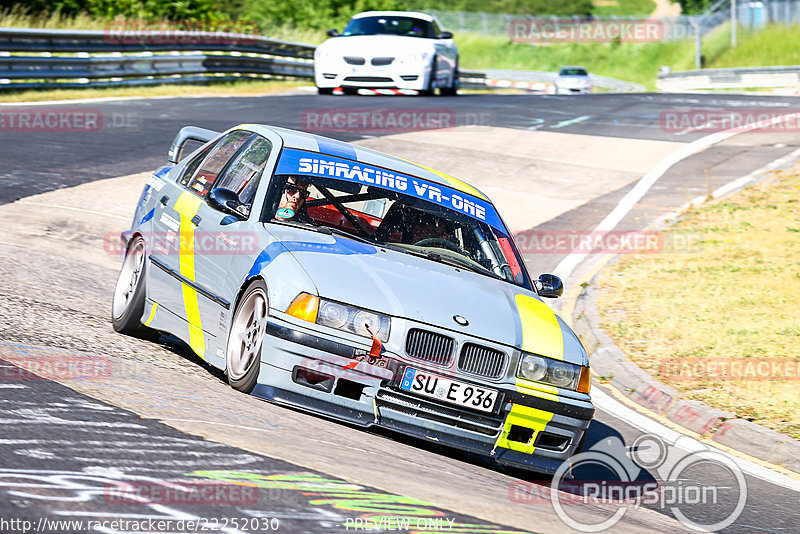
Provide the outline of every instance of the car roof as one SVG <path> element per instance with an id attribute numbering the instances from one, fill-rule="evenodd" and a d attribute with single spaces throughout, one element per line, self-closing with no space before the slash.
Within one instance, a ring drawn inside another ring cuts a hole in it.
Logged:
<path id="1" fill-rule="evenodd" d="M 330 156 L 348 159 L 362 163 L 384 168 L 424 179 L 437 184 L 447 186 L 491 203 L 487 196 L 476 188 L 461 180 L 417 163 L 371 149 L 322 136 L 305 132 L 274 126 L 255 124 L 244 124 L 236 127 L 250 130 L 263 135 L 268 130 L 280 136 L 283 140 L 284 147 L 311 151 Z"/>
<path id="2" fill-rule="evenodd" d="M 435 19 L 430 15 L 425 13 L 409 11 L 368 11 L 354 15 L 351 20 L 364 17 L 375 16 L 405 16 L 417 18 L 431 22 Z"/>
<path id="3" fill-rule="evenodd" d="M 567 66 L 563 66 L 558 70 L 573 69 L 580 69 L 585 71 L 588 72 L 588 71 L 589 70 L 582 66 L 570 65 L 565 65 Z"/>

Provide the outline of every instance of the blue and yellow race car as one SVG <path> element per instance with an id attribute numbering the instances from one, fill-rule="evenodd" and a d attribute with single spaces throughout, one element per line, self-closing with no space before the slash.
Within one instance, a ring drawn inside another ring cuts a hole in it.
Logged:
<path id="1" fill-rule="evenodd" d="M 123 234 L 125 257 L 113 298 L 112 319 L 116 331 L 133 334 L 149 330 L 174 334 L 210 364 L 224 370 L 232 387 L 243 392 L 363 426 L 375 425 L 491 457 L 501 464 L 550 473 L 579 449 L 593 415 L 588 356 L 574 332 L 540 298 L 560 296 L 564 288 L 557 277 L 546 274 L 532 280 L 503 220 L 486 196 L 464 182 L 409 161 L 320 136 L 265 125 L 241 125 L 220 133 L 194 127 L 182 128 L 169 151 L 170 163 L 151 175 L 136 209 L 132 228 Z M 203 143 L 193 154 L 180 159 L 188 140 Z"/>

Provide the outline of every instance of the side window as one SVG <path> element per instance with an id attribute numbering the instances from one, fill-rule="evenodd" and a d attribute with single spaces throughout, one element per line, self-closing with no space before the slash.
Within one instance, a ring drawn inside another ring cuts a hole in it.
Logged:
<path id="1" fill-rule="evenodd" d="M 185 187 L 186 187 L 199 166 L 217 144 L 218 143 L 214 143 L 203 150 L 191 161 L 186 165 L 180 178 L 180 184 Z"/>
<path id="2" fill-rule="evenodd" d="M 272 146 L 269 141 L 257 135 L 245 149 L 238 154 L 223 176 L 217 179 L 214 187 L 222 187 L 233 191 L 238 195 L 240 200 L 247 208 L 251 208 L 254 196 L 267 160 L 271 151 Z"/>
<path id="3" fill-rule="evenodd" d="M 436 21 L 434 21 L 433 23 L 432 21 L 432 26 L 433 34 L 434 38 L 438 37 L 438 36 L 441 32 L 441 30 Z"/>
<path id="4" fill-rule="evenodd" d="M 192 190 L 197 194 L 203 197 L 211 190 L 220 173 L 225 167 L 228 162 L 253 134 L 249 132 L 241 130 L 236 130 L 227 135 L 224 139 L 215 146 L 201 164 L 188 183 L 188 188 Z"/>

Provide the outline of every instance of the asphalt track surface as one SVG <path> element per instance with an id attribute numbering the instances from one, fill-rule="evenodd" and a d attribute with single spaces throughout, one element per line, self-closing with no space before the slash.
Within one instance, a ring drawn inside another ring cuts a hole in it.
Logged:
<path id="1" fill-rule="evenodd" d="M 0 519 L 78 518 L 157 517 L 170 520 L 224 517 L 280 519 L 280 532 L 324 532 L 344 530 L 345 521 L 359 517 L 359 512 L 331 504 L 332 498 L 296 488 L 300 472 L 340 482 L 336 477 L 271 457 L 200 438 L 49 381 L 32 379 L 6 360 L 0 385 Z M 784 113 L 798 109 L 800 99 L 751 96 L 655 95 L 592 95 L 587 97 L 463 95 L 455 99 L 386 97 L 323 97 L 303 94 L 263 98 L 163 99 L 60 105 L 96 112 L 103 116 L 103 128 L 93 133 L 0 131 L 0 205 L 31 195 L 103 179 L 151 170 L 163 164 L 171 138 L 186 123 L 218 130 L 243 122 L 261 122 L 303 130 L 308 110 L 375 107 L 451 110 L 457 125 L 475 124 L 627 138 L 690 142 L 708 133 L 700 131 L 674 132 L 662 128 L 662 112 L 673 109 L 761 109 Z M 619 225 L 621 229 L 638 229 L 687 201 L 798 149 L 800 138 L 796 133 L 744 133 L 736 143 L 723 144 L 686 159 L 669 170 Z M 201 471 L 212 482 L 229 471 L 244 471 L 260 477 L 287 476 L 295 485 L 270 482 L 240 502 L 198 506 L 173 497 L 169 504 L 121 504 L 109 489 L 124 475 L 152 490 L 170 480 L 186 481 Z M 92 326 L 70 337 L 48 329 L 46 322 L 34 333 L 2 331 L 6 351 L 42 350 L 46 347 L 81 351 L 80 336 L 92 336 L 107 313 L 101 302 L 110 297 L 113 274 L 83 268 L 82 277 L 63 281 L 78 322 Z M 79 264 L 50 265 L 46 254 L 19 257 L 18 250 L 0 244 L 3 260 L 0 264 L 4 310 L 32 316 L 60 311 L 41 306 L 55 273 L 81 271 Z M 737 521 L 723 532 L 798 532 L 800 513 L 798 493 L 748 474 L 746 507 Z M 462 465 L 465 478 L 502 476 L 478 459 L 468 458 L 415 441 L 389 436 L 406 450 L 419 450 L 419 468 L 406 476 L 435 486 L 430 457 Z M 613 192 L 543 224 L 542 229 L 592 229 L 626 193 L 632 185 Z M 614 437 L 630 447 L 643 433 L 620 414 L 599 411 L 589 431 L 588 448 Z M 202 365 L 181 346 L 162 339 L 152 351 L 171 355 L 176 364 L 160 372 L 191 376 L 210 382 L 222 382 L 222 377 Z M 503 522 L 490 523 L 467 514 L 431 506 L 429 517 L 446 518 L 489 532 L 503 528 Z M 717 505 L 696 507 L 697 520 L 722 519 L 734 507 L 735 494 L 723 492 Z M 684 473 L 686 483 L 715 484 L 724 474 L 711 464 Z M 552 255 L 526 258 L 532 273 L 551 271 L 561 258 Z M 380 132 L 327 131 L 330 136 L 351 142 Z M 641 469 L 635 480 L 645 483 L 659 477 L 656 469 Z M 587 471 L 580 475 L 589 480 L 606 480 L 610 474 Z M 318 418 L 292 413 L 313 431 Z M 650 505 L 659 514 L 672 518 L 670 507 Z M 362 432 L 330 422 L 347 436 Z M 543 531 L 533 512 L 529 531 Z M 357 492 L 382 494 L 386 491 L 360 486 Z M 542 482 L 540 478 L 511 473 L 512 478 Z M 0 531 L 18 532 L 22 530 L 0 523 Z M 639 528 L 656 527 L 646 517 Z M 27 277 L 25 287 L 13 287 L 13 283 Z M 343 439 L 331 446 L 353 444 Z"/>

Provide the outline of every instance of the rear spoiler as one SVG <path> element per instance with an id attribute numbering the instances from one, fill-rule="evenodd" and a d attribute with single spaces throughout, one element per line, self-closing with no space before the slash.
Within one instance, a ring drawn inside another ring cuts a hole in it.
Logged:
<path id="1" fill-rule="evenodd" d="M 180 161 L 185 143 L 190 140 L 200 142 L 204 144 L 217 138 L 222 133 L 202 128 L 191 126 L 186 126 L 181 129 L 174 139 L 168 153 L 168 159 L 170 163 L 177 163 Z"/>

